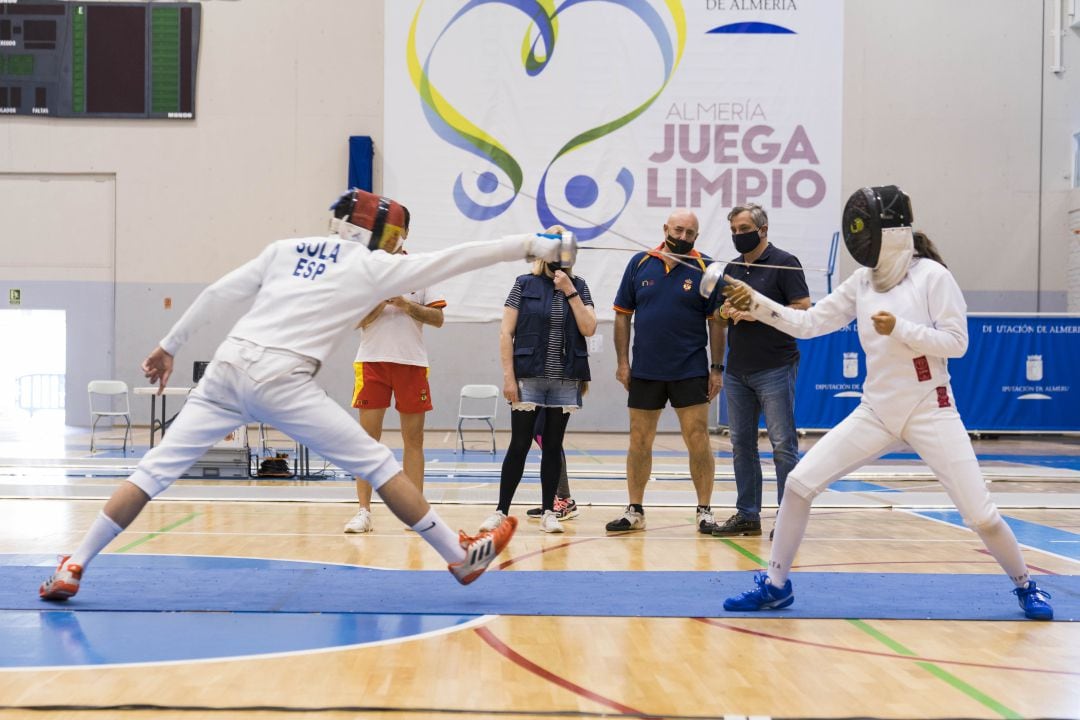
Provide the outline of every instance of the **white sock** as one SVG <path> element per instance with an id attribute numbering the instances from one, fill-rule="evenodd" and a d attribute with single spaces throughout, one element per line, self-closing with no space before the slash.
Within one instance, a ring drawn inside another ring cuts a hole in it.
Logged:
<path id="1" fill-rule="evenodd" d="M 91 560 L 97 556 L 109 543 L 124 530 L 101 511 L 90 527 L 76 551 L 72 555 L 69 562 L 80 565 L 85 569 Z"/>
<path id="2" fill-rule="evenodd" d="M 810 514 L 811 502 L 795 493 L 790 492 L 785 494 L 779 510 L 775 527 L 770 560 L 767 572 L 770 584 L 781 589 L 786 582 L 795 556 L 805 533 Z"/>
<path id="3" fill-rule="evenodd" d="M 416 524 L 411 528 L 416 532 L 426 541 L 449 563 L 456 563 L 465 559 L 465 551 L 460 545 L 458 536 L 432 509 Z"/>
<path id="4" fill-rule="evenodd" d="M 993 525 L 974 528 L 989 552 L 994 557 L 1017 587 L 1026 587 L 1030 578 L 1029 571 L 1023 558 L 1021 550 L 1013 532 L 1006 522 L 999 516 Z"/>

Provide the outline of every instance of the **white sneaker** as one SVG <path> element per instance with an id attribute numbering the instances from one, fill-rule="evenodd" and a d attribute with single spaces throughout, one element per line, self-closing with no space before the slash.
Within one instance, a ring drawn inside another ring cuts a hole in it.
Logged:
<path id="1" fill-rule="evenodd" d="M 497 511 L 490 516 L 480 525 L 479 532 L 491 532 L 500 527 L 507 517 L 508 516 L 500 511 Z"/>
<path id="2" fill-rule="evenodd" d="M 644 514 L 635 510 L 632 506 L 628 505 L 623 514 L 614 520 L 605 525 L 607 532 L 622 532 L 634 530 L 643 530 L 646 524 Z"/>
<path id="3" fill-rule="evenodd" d="M 703 534 L 711 534 L 713 528 L 716 526 L 715 519 L 710 506 L 698 506 L 696 512 L 696 522 L 698 527 L 698 531 Z"/>
<path id="4" fill-rule="evenodd" d="M 353 518 L 344 526 L 344 533 L 365 533 L 373 531 L 373 524 L 370 510 L 361 508 Z"/>
<path id="5" fill-rule="evenodd" d="M 564 529 L 561 524 L 556 513 L 553 511 L 545 511 L 542 516 L 540 526 L 543 531 L 547 533 L 563 533 Z"/>

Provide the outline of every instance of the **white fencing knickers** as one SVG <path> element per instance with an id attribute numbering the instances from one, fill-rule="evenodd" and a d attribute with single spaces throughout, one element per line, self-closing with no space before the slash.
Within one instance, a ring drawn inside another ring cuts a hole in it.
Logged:
<path id="1" fill-rule="evenodd" d="M 284 350 L 263 347 L 240 339 L 228 338 L 218 349 L 212 362 L 160 443 L 146 454 L 129 480 L 152 498 L 166 489 L 210 448 L 238 426 L 260 421 L 278 429 L 342 469 L 369 482 L 375 490 L 402 470 L 389 449 L 369 436 L 348 412 L 330 398 L 313 378 L 320 364 L 316 360 Z"/>
<path id="2" fill-rule="evenodd" d="M 969 527 L 983 527 L 996 523 L 999 513 L 991 499 L 965 427 L 953 404 L 952 393 L 948 392 L 948 406 L 941 408 L 938 393 L 930 392 L 915 408 L 897 438 L 867 404 L 861 404 L 845 419 L 822 437 L 797 464 L 787 478 L 785 489 L 811 501 L 836 480 L 907 442 L 929 467 L 941 484 Z"/>

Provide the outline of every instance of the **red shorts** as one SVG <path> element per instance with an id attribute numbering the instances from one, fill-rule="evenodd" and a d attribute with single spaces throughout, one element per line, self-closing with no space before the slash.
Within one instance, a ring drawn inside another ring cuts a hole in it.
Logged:
<path id="1" fill-rule="evenodd" d="M 395 398 L 395 409 L 400 413 L 410 414 L 427 412 L 433 409 L 428 381 L 429 368 L 425 367 L 388 362 L 354 362 L 355 380 L 352 407 L 362 409 L 385 409 L 390 407 L 391 393 Z"/>

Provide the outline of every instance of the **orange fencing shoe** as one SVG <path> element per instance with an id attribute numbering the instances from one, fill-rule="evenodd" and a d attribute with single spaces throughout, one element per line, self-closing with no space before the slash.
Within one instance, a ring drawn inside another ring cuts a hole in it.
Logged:
<path id="1" fill-rule="evenodd" d="M 70 556 L 63 556 L 54 574 L 39 587 L 39 595 L 41 599 L 61 601 L 70 598 L 78 592 L 83 570 L 82 566 L 74 563 L 68 563 Z"/>
<path id="2" fill-rule="evenodd" d="M 462 585 L 469 584 L 479 577 L 509 542 L 517 528 L 517 517 L 507 517 L 493 531 L 483 531 L 475 537 L 460 533 L 460 543 L 466 554 L 465 560 L 450 564 L 447 568 Z"/>

